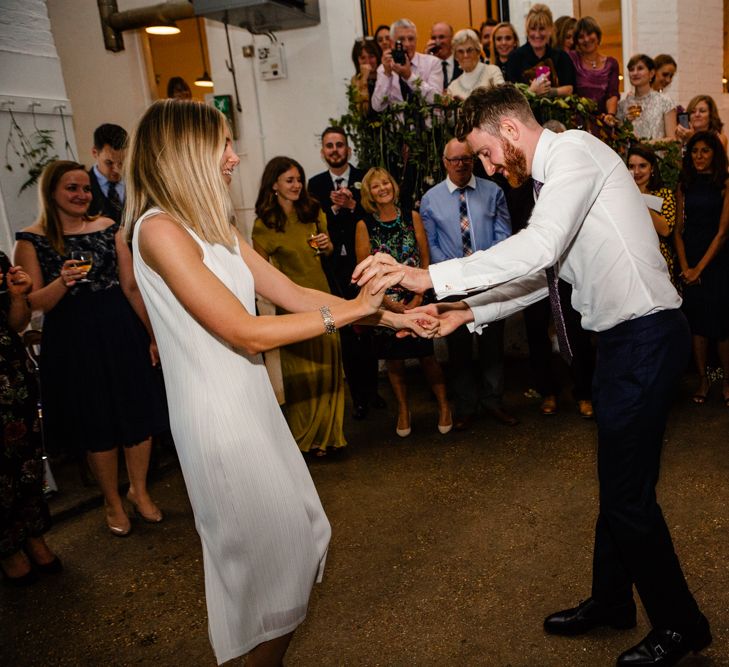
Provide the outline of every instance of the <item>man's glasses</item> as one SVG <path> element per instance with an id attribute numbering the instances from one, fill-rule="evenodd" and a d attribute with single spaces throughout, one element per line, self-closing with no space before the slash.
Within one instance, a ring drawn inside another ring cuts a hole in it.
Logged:
<path id="1" fill-rule="evenodd" d="M 474 162 L 474 156 L 460 156 L 458 157 L 450 158 L 446 157 L 444 158 L 448 163 L 455 164 L 461 164 L 463 165 Z"/>

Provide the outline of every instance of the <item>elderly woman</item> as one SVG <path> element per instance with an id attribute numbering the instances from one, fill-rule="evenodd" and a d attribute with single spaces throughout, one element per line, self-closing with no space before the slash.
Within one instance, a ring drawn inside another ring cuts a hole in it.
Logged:
<path id="1" fill-rule="evenodd" d="M 671 55 L 665 54 L 659 54 L 654 59 L 656 71 L 652 87 L 656 91 L 661 92 L 665 91 L 671 84 L 674 77 L 677 71 L 677 62 Z"/>
<path id="2" fill-rule="evenodd" d="M 598 111 L 606 122 L 611 125 L 615 124 L 619 97 L 619 65 L 616 59 L 599 52 L 602 36 L 602 30 L 595 19 L 589 16 L 581 18 L 576 24 L 574 34 L 576 45 L 576 51 L 570 51 L 569 55 L 574 65 L 576 76 L 575 94 L 591 99 L 597 103 Z"/>
<path id="3" fill-rule="evenodd" d="M 397 205 L 399 189 L 392 176 L 383 168 L 371 168 L 362 179 L 361 202 L 367 215 L 356 224 L 356 251 L 358 263 L 371 254 L 382 252 L 392 255 L 398 262 L 417 267 L 426 268 L 429 264 L 429 249 L 426 234 L 419 215 L 413 212 L 403 210 Z M 411 416 L 408 402 L 404 359 L 415 358 L 419 360 L 438 405 L 438 431 L 443 434 L 450 432 L 453 423 L 442 370 L 435 357 L 432 340 L 420 338 L 397 338 L 391 331 L 376 329 L 378 356 L 386 360 L 388 377 L 398 402 L 398 416 L 396 432 L 399 437 L 407 437 L 411 432 Z M 422 296 L 396 286 L 387 291 L 383 304 L 386 309 L 398 313 L 422 304 Z"/>
<path id="4" fill-rule="evenodd" d="M 718 137 L 726 152 L 727 146 L 727 136 L 722 132 L 723 124 L 719 115 L 716 103 L 712 97 L 708 95 L 698 95 L 691 99 L 687 107 L 687 112 L 689 119 L 689 128 L 685 128 L 680 125 L 676 127 L 676 137 L 685 143 L 697 132 L 704 131 L 714 132 Z"/>
<path id="5" fill-rule="evenodd" d="M 693 403 L 702 404 L 706 401 L 710 385 L 707 375 L 708 347 L 710 338 L 717 342 L 718 353 L 723 372 L 722 400 L 729 408 L 729 247 L 726 243 L 729 232 L 729 169 L 726 152 L 714 131 L 699 131 L 689 139 L 685 152 L 677 195 L 678 221 L 673 235 L 682 279 L 685 285 L 683 292 L 684 300 L 683 307 L 691 328 L 694 358 L 699 376 L 699 384 L 693 396 Z"/>
<path id="6" fill-rule="evenodd" d="M 253 248 L 297 285 L 330 293 L 320 257 L 333 253 L 333 245 L 327 233 L 326 217 L 318 202 L 310 197 L 305 186 L 305 175 L 300 163 L 288 157 L 273 157 L 265 167 L 255 207 L 257 216 L 252 233 Z M 342 449 L 347 444 L 343 431 L 344 403 L 344 381 L 339 336 L 323 335 L 281 347 L 281 361 L 285 398 L 284 412 L 290 429 L 301 451 L 319 457 L 325 456 L 329 451 Z"/>
<path id="7" fill-rule="evenodd" d="M 381 50 L 372 37 L 366 37 L 355 41 L 352 51 L 352 59 L 355 69 L 355 74 L 351 80 L 351 85 L 354 91 L 357 107 L 362 115 L 369 115 L 372 111 L 370 105 L 370 99 L 374 89 L 377 77 L 377 69 L 381 60 Z"/>
<path id="8" fill-rule="evenodd" d="M 56 160 L 45 167 L 39 182 L 39 218 L 33 225 L 16 234 L 15 261 L 26 268 L 34 287 L 28 298 L 33 309 L 44 311 L 40 369 L 43 398 L 44 435 L 50 450 L 85 452 L 103 494 L 107 527 L 114 536 L 128 536 L 132 526 L 119 494 L 118 475 L 118 448 L 122 445 L 130 483 L 127 499 L 146 522 L 162 522 L 163 514 L 149 496 L 146 483 L 152 436 L 168 429 L 165 399 L 152 365 L 158 362 L 151 326 L 133 274 L 131 251 L 118 224 L 108 218 L 87 216 L 92 197 L 88 173 L 80 163 Z"/>
<path id="9" fill-rule="evenodd" d="M 508 60 L 513 51 L 519 47 L 519 38 L 515 28 L 510 22 L 501 22 L 495 26 L 491 36 L 491 63 L 499 67 L 505 80 Z"/>
<path id="10" fill-rule="evenodd" d="M 618 104 L 618 110 L 617 117 L 619 121 L 629 120 L 632 124 L 635 137 L 647 141 L 656 141 L 671 140 L 676 132 L 677 119 L 675 106 L 671 99 L 651 88 L 656 69 L 654 61 L 648 56 L 644 54 L 635 54 L 627 64 L 630 81 L 634 88 L 634 92 L 627 95 Z"/>
<path id="11" fill-rule="evenodd" d="M 448 94 L 456 98 L 464 100 L 469 96 L 474 89 L 479 87 L 490 88 L 505 82 L 500 68 L 495 65 L 486 64 L 479 61 L 479 57 L 481 46 L 477 35 L 473 30 L 465 29 L 457 32 L 453 38 L 452 43 L 455 58 L 463 70 L 462 74 L 450 83 L 447 89 Z"/>
<path id="12" fill-rule="evenodd" d="M 544 4 L 534 4 L 526 16 L 527 43 L 515 50 L 509 57 L 506 80 L 515 83 L 527 83 L 531 92 L 536 95 L 563 96 L 572 94 L 575 82 L 575 74 L 572 62 L 564 51 L 553 48 L 550 44 L 553 28 L 552 11 Z"/>

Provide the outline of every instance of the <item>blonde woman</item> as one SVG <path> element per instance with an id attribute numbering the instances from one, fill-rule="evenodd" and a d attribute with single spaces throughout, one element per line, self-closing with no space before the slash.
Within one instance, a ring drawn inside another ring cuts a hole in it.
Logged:
<path id="1" fill-rule="evenodd" d="M 132 139 L 127 160 L 125 225 L 132 236 L 135 272 L 158 342 L 167 385 L 171 426 L 203 548 L 210 639 L 219 664 L 248 653 L 247 667 L 280 665 L 294 631 L 304 618 L 312 585 L 322 574 L 331 530 L 305 464 L 276 401 L 260 352 L 336 331 L 336 327 L 369 317 L 369 322 L 409 328 L 433 336 L 438 323 L 411 315 L 379 312 L 383 294 L 392 281 L 377 280 L 361 290 L 359 298 L 349 301 L 296 285 L 256 253 L 231 224 L 232 206 L 226 189 L 238 162 L 224 118 L 215 108 L 201 103 L 164 100 L 152 104 L 142 117 Z M 259 293 L 291 314 L 276 316 L 256 316 L 254 294 Z"/>
<path id="2" fill-rule="evenodd" d="M 452 81 L 446 91 L 453 97 L 460 99 L 466 99 L 474 89 L 480 87 L 489 88 L 505 82 L 500 68 L 495 65 L 486 64 L 479 61 L 479 57 L 481 46 L 477 35 L 473 30 L 465 29 L 457 32 L 452 41 L 452 46 L 455 58 L 463 70 L 462 74 Z"/>

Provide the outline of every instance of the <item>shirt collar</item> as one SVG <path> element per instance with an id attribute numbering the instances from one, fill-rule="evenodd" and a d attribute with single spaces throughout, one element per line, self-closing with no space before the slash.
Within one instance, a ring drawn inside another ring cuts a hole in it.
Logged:
<path id="1" fill-rule="evenodd" d="M 460 189 L 460 187 L 453 183 L 449 177 L 446 177 L 445 181 L 449 192 L 451 194 L 455 191 Z M 474 175 L 472 175 L 471 178 L 465 187 L 471 189 L 475 189 L 476 185 L 476 179 Z"/>
<path id="2" fill-rule="evenodd" d="M 107 185 L 109 181 L 98 169 L 96 164 L 93 165 L 93 170 L 99 184 L 103 191 L 105 190 Z"/>
<path id="3" fill-rule="evenodd" d="M 532 160 L 531 175 L 534 180 L 544 183 L 546 168 L 546 159 L 549 148 L 557 135 L 553 132 L 547 129 L 543 129 L 537 144 Z"/>
<path id="4" fill-rule="evenodd" d="M 350 175 L 351 168 L 348 164 L 346 171 L 339 175 L 334 174 L 330 169 L 328 172 L 332 180 L 332 183 L 336 185 L 335 181 L 340 178 L 343 179 L 342 184 L 348 184 Z"/>

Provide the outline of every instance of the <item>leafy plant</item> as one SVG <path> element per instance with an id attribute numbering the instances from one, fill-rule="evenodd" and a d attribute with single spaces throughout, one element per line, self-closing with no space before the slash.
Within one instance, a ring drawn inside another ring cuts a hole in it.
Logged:
<path id="1" fill-rule="evenodd" d="M 46 165 L 59 158 L 54 152 L 53 130 L 38 128 L 33 114 L 34 131 L 28 137 L 19 125 L 11 109 L 6 109 L 10 115 L 11 122 L 5 148 L 5 166 L 8 171 L 13 171 L 13 166 L 10 162 L 10 152 L 14 153 L 18 161 L 18 168 L 27 170 L 28 178 L 22 185 L 19 192 L 22 192 L 36 183 Z"/>

